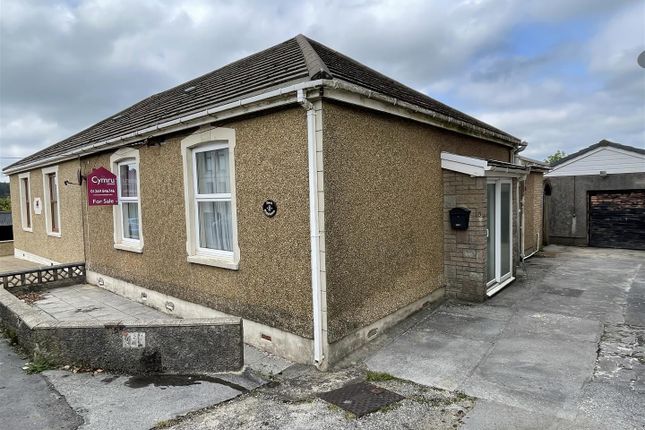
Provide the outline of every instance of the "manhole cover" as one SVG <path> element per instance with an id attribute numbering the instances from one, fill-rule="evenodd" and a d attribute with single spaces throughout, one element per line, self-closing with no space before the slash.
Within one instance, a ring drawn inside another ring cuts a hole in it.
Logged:
<path id="1" fill-rule="evenodd" d="M 350 384 L 335 390 L 319 394 L 320 398 L 341 408 L 352 413 L 358 417 L 362 416 L 404 399 L 404 397 L 398 394 L 369 383 L 360 382 L 358 383 Z"/>

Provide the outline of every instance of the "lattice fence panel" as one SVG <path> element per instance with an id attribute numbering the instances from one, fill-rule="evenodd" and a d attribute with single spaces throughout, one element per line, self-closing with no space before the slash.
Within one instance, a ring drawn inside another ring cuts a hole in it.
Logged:
<path id="1" fill-rule="evenodd" d="M 80 278 L 85 276 L 85 267 L 84 263 L 74 263 L 65 265 L 53 266 L 40 269 L 0 274 L 1 283 L 4 288 L 11 288 L 34 285 L 45 284 L 57 281 L 76 278 Z"/>

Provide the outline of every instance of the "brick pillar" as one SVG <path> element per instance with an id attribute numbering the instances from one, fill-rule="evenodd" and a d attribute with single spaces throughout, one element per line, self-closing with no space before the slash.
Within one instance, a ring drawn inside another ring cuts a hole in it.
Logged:
<path id="1" fill-rule="evenodd" d="M 449 296 L 470 301 L 483 301 L 486 297 L 486 251 L 487 247 L 486 236 L 487 213 L 486 190 L 486 178 L 474 178 L 454 171 L 443 170 L 444 200 L 444 273 L 446 281 L 446 291 Z M 450 223 L 449 210 L 455 207 L 465 207 L 471 210 L 469 226 L 468 230 L 453 230 Z"/>

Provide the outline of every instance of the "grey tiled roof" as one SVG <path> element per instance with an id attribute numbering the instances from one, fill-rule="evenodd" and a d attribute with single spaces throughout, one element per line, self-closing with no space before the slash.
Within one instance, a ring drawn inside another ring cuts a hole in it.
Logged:
<path id="1" fill-rule="evenodd" d="M 416 105 L 481 128 L 504 135 L 516 140 L 517 139 L 500 130 L 448 106 L 424 94 L 410 88 L 328 47 L 308 38 L 311 45 L 326 65 L 329 71 L 334 78 L 343 80 L 382 94 Z"/>
<path id="2" fill-rule="evenodd" d="M 510 142 L 520 142 L 517 138 L 435 100 L 365 66 L 354 60 L 300 34 L 291 39 L 170 89 L 151 96 L 122 111 L 115 114 L 70 137 L 31 155 L 5 168 L 14 168 L 66 153 L 99 142 L 118 137 L 165 122 L 273 89 L 306 81 L 320 79 L 341 80 L 418 106 L 444 115 L 450 118 L 491 132 Z"/>

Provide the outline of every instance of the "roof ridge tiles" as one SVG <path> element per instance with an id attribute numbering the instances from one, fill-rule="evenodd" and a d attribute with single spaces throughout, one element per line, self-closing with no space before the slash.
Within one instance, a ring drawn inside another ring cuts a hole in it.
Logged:
<path id="1" fill-rule="evenodd" d="M 309 74 L 311 80 L 324 79 L 333 79 L 333 76 L 330 72 L 327 66 L 315 50 L 311 45 L 308 38 L 302 34 L 298 34 L 295 38 L 302 52 Z"/>

